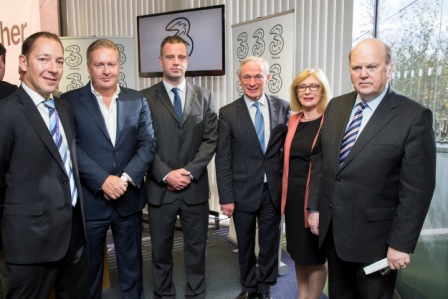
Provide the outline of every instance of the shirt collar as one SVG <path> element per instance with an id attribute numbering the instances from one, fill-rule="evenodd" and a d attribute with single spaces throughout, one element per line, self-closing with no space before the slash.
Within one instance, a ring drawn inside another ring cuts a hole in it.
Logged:
<path id="1" fill-rule="evenodd" d="M 244 100 L 248 108 L 249 108 L 256 102 L 252 100 L 245 95 L 244 96 Z M 258 102 L 262 105 L 260 106 L 266 106 L 266 101 L 267 103 L 266 97 L 267 96 L 263 93 L 261 97 L 257 102 Z"/>
<path id="2" fill-rule="evenodd" d="M 30 88 L 24 83 L 22 84 L 21 84 L 24 89 L 31 98 L 34 103 L 36 106 L 42 103 L 43 101 L 47 100 L 49 100 L 42 97 L 42 96 Z M 53 98 L 53 94 L 51 94 L 49 98 Z"/>
<path id="3" fill-rule="evenodd" d="M 94 88 L 92 81 L 90 81 L 91 91 L 97 98 L 102 98 L 102 95 L 97 92 Z M 113 98 L 117 98 L 119 93 L 121 92 L 121 89 L 119 84 L 117 82 L 117 87 L 115 92 L 113 96 Z"/>
<path id="4" fill-rule="evenodd" d="M 368 108 L 369 108 L 374 111 L 376 110 L 376 109 L 383 99 L 389 88 L 389 84 L 387 84 L 383 91 L 376 97 L 366 102 L 368 104 Z M 355 104 L 356 105 L 362 101 L 363 101 L 359 93 L 358 93 Z"/>
<path id="5" fill-rule="evenodd" d="M 183 80 L 179 85 L 175 86 L 172 85 L 163 79 L 162 81 L 164 86 L 167 91 L 168 95 L 169 94 L 173 87 L 177 87 L 181 92 L 181 95 L 185 89 L 186 85 L 186 80 Z"/>

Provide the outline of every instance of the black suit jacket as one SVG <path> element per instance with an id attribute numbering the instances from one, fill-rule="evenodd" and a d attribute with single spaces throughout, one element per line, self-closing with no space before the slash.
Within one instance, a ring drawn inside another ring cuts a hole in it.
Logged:
<path id="1" fill-rule="evenodd" d="M 325 112 L 325 119 L 318 144 L 312 158 L 313 168 L 310 189 L 309 208 L 320 211 L 319 235 L 321 244 L 328 233 L 329 225 L 332 221 L 334 242 L 340 259 L 352 262 L 369 263 L 385 257 L 389 246 L 404 252 L 410 253 L 414 251 L 435 187 L 435 142 L 432 127 L 432 114 L 430 110 L 412 100 L 396 93 L 390 88 L 361 133 L 341 168 L 338 161 L 341 143 L 357 94 L 354 92 L 332 99 Z"/>
<path id="2" fill-rule="evenodd" d="M 154 129 L 158 139 L 157 150 L 151 169 L 147 176 L 146 185 L 149 203 L 155 205 L 171 203 L 179 196 L 188 204 L 196 204 L 206 202 L 209 198 L 209 186 L 207 166 L 214 155 L 217 139 L 217 117 L 214 107 L 214 102 L 210 91 L 189 83 L 186 86 L 186 98 L 181 127 L 179 125 L 173 105 L 167 93 L 162 81 L 142 91 L 147 99 L 149 107 L 153 111 Z M 183 168 L 191 172 L 194 179 L 190 185 L 183 190 L 174 192 L 168 191 L 163 179 L 170 171 Z"/>
<path id="3" fill-rule="evenodd" d="M 275 207 L 280 210 L 283 160 L 283 145 L 286 134 L 290 108 L 287 102 L 272 96 L 266 96 L 269 109 L 271 134 L 264 153 L 263 153 L 248 109 L 243 97 L 221 108 L 219 113 L 218 144 L 215 160 L 220 204 L 235 203 L 235 210 L 251 212 L 257 210 L 261 202 L 264 180 L 264 174 L 266 174 L 269 191 Z"/>
<path id="4" fill-rule="evenodd" d="M 138 91 L 122 87 L 117 99 L 117 129 L 115 147 L 112 143 L 97 101 L 91 90 L 90 81 L 86 86 L 63 94 L 62 98 L 67 100 L 71 106 L 74 114 L 77 133 L 77 142 L 80 174 L 85 203 L 85 214 L 87 220 L 96 220 L 108 218 L 115 207 L 121 216 L 129 216 L 142 210 L 146 202 L 146 193 L 142 183 L 146 172 L 149 168 L 154 156 L 156 144 L 151 116 L 145 97 Z M 116 175 L 120 176 L 125 171 L 132 179 L 136 186 L 129 184 L 127 191 L 119 199 L 110 201 L 105 199 L 103 194 L 100 190 L 103 183 L 109 175 Z"/>
<path id="5" fill-rule="evenodd" d="M 0 100 L 5 98 L 11 94 L 16 90 L 17 90 L 17 86 L 13 84 L 3 81 L 0 80 Z"/>
<path id="6" fill-rule="evenodd" d="M 60 260 L 67 252 L 70 243 L 73 209 L 71 203 L 71 195 L 69 181 L 60 155 L 47 126 L 32 100 L 21 86 L 17 92 L 0 102 L 0 169 L 0 204 L 4 209 L 1 225 L 3 242 L 6 259 L 9 263 L 26 264 L 49 262 Z M 77 167 L 76 150 L 72 113 L 67 103 L 56 99 L 56 106 L 66 137 L 70 150 L 74 175 L 78 190 L 81 190 Z M 79 204 L 83 204 L 81 192 L 79 192 Z"/>

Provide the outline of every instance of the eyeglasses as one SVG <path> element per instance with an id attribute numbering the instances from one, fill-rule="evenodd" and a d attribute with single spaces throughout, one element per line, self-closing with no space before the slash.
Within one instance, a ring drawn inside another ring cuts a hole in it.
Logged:
<path id="1" fill-rule="evenodd" d="M 321 86 L 318 84 L 311 84 L 309 85 L 299 85 L 297 89 L 300 91 L 306 91 L 307 87 L 308 89 L 309 87 L 310 91 L 317 91 L 319 90 Z"/>

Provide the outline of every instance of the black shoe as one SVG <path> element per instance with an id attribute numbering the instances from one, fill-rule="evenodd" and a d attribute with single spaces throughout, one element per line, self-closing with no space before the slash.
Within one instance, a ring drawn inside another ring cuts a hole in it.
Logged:
<path id="1" fill-rule="evenodd" d="M 258 298 L 261 299 L 273 299 L 268 291 L 267 293 L 263 294 L 258 294 Z"/>
<path id="2" fill-rule="evenodd" d="M 258 298 L 258 293 L 256 292 L 246 292 L 242 291 L 236 298 L 237 299 L 254 299 Z"/>

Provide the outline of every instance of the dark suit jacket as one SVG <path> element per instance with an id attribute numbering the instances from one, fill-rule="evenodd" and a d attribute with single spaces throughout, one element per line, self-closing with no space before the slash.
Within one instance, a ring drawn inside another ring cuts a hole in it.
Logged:
<path id="1" fill-rule="evenodd" d="M 60 260 L 67 252 L 71 236 L 72 216 L 71 193 L 67 175 L 60 155 L 47 126 L 32 100 L 21 86 L 17 92 L 0 102 L 0 169 L 0 205 L 5 207 L 1 224 L 4 249 L 6 259 L 9 263 L 26 264 L 49 262 Z M 67 103 L 56 99 L 56 106 L 66 137 L 71 154 L 74 176 L 79 191 L 81 189 L 76 160 L 76 148 L 73 123 L 73 115 Z M 82 199 L 80 191 L 78 202 L 82 205 Z"/>
<path id="2" fill-rule="evenodd" d="M 149 107 L 153 111 L 154 129 L 158 139 L 157 150 L 151 169 L 148 173 L 146 184 L 148 195 L 148 203 L 155 205 L 161 205 L 173 202 L 179 196 L 188 204 L 197 204 L 205 202 L 209 199 L 209 185 L 207 167 L 215 151 L 217 139 L 217 118 L 211 93 L 207 90 L 187 82 L 186 89 L 186 98 L 181 129 L 172 103 L 167 93 L 162 81 L 142 91 L 147 99 Z M 179 192 L 168 191 L 163 179 L 170 171 L 183 168 L 191 172 L 194 179 L 188 187 Z"/>
<path id="3" fill-rule="evenodd" d="M 432 196 L 435 185 L 435 142 L 432 127 L 432 114 L 430 110 L 415 102 L 397 93 L 390 88 L 359 136 L 341 168 L 338 161 L 341 143 L 357 94 L 354 92 L 332 99 L 325 112 L 325 120 L 322 128 L 318 154 L 312 156 L 313 169 L 310 190 L 309 209 L 320 210 L 320 241 L 321 245 L 328 232 L 329 225 L 332 221 L 334 242 L 340 259 L 352 262 L 370 263 L 385 257 L 389 246 L 404 252 L 410 253 L 414 251 Z"/>
<path id="4" fill-rule="evenodd" d="M 242 97 L 220 109 L 219 118 L 217 153 L 215 157 L 220 204 L 235 203 L 235 209 L 241 211 L 252 212 L 258 209 L 262 196 L 264 180 L 264 174 L 266 173 L 269 191 L 275 207 L 280 210 L 283 160 L 283 145 L 286 134 L 289 115 L 289 103 L 272 96 L 267 96 L 267 102 L 269 107 L 271 135 L 266 148 L 266 152 L 263 154 L 257 135 L 246 104 Z"/>
<path id="5" fill-rule="evenodd" d="M 146 192 L 142 186 L 143 178 L 153 159 L 156 145 L 150 112 L 144 97 L 140 92 L 122 87 L 117 99 L 117 130 L 115 146 L 113 146 L 97 101 L 91 90 L 90 81 L 86 86 L 66 93 L 61 96 L 70 103 L 74 114 L 77 133 L 77 142 L 80 174 L 85 203 L 85 214 L 87 220 L 96 220 L 109 218 L 115 206 L 120 216 L 129 216 L 142 210 L 146 202 Z M 120 176 L 124 171 L 134 180 L 135 186 L 129 184 L 128 189 L 119 199 L 108 201 L 100 190 L 103 183 L 109 175 L 116 175 Z"/>
<path id="6" fill-rule="evenodd" d="M 3 81 L 0 80 L 0 100 L 5 98 L 11 94 L 16 90 L 17 90 L 17 86 L 13 84 Z"/>

